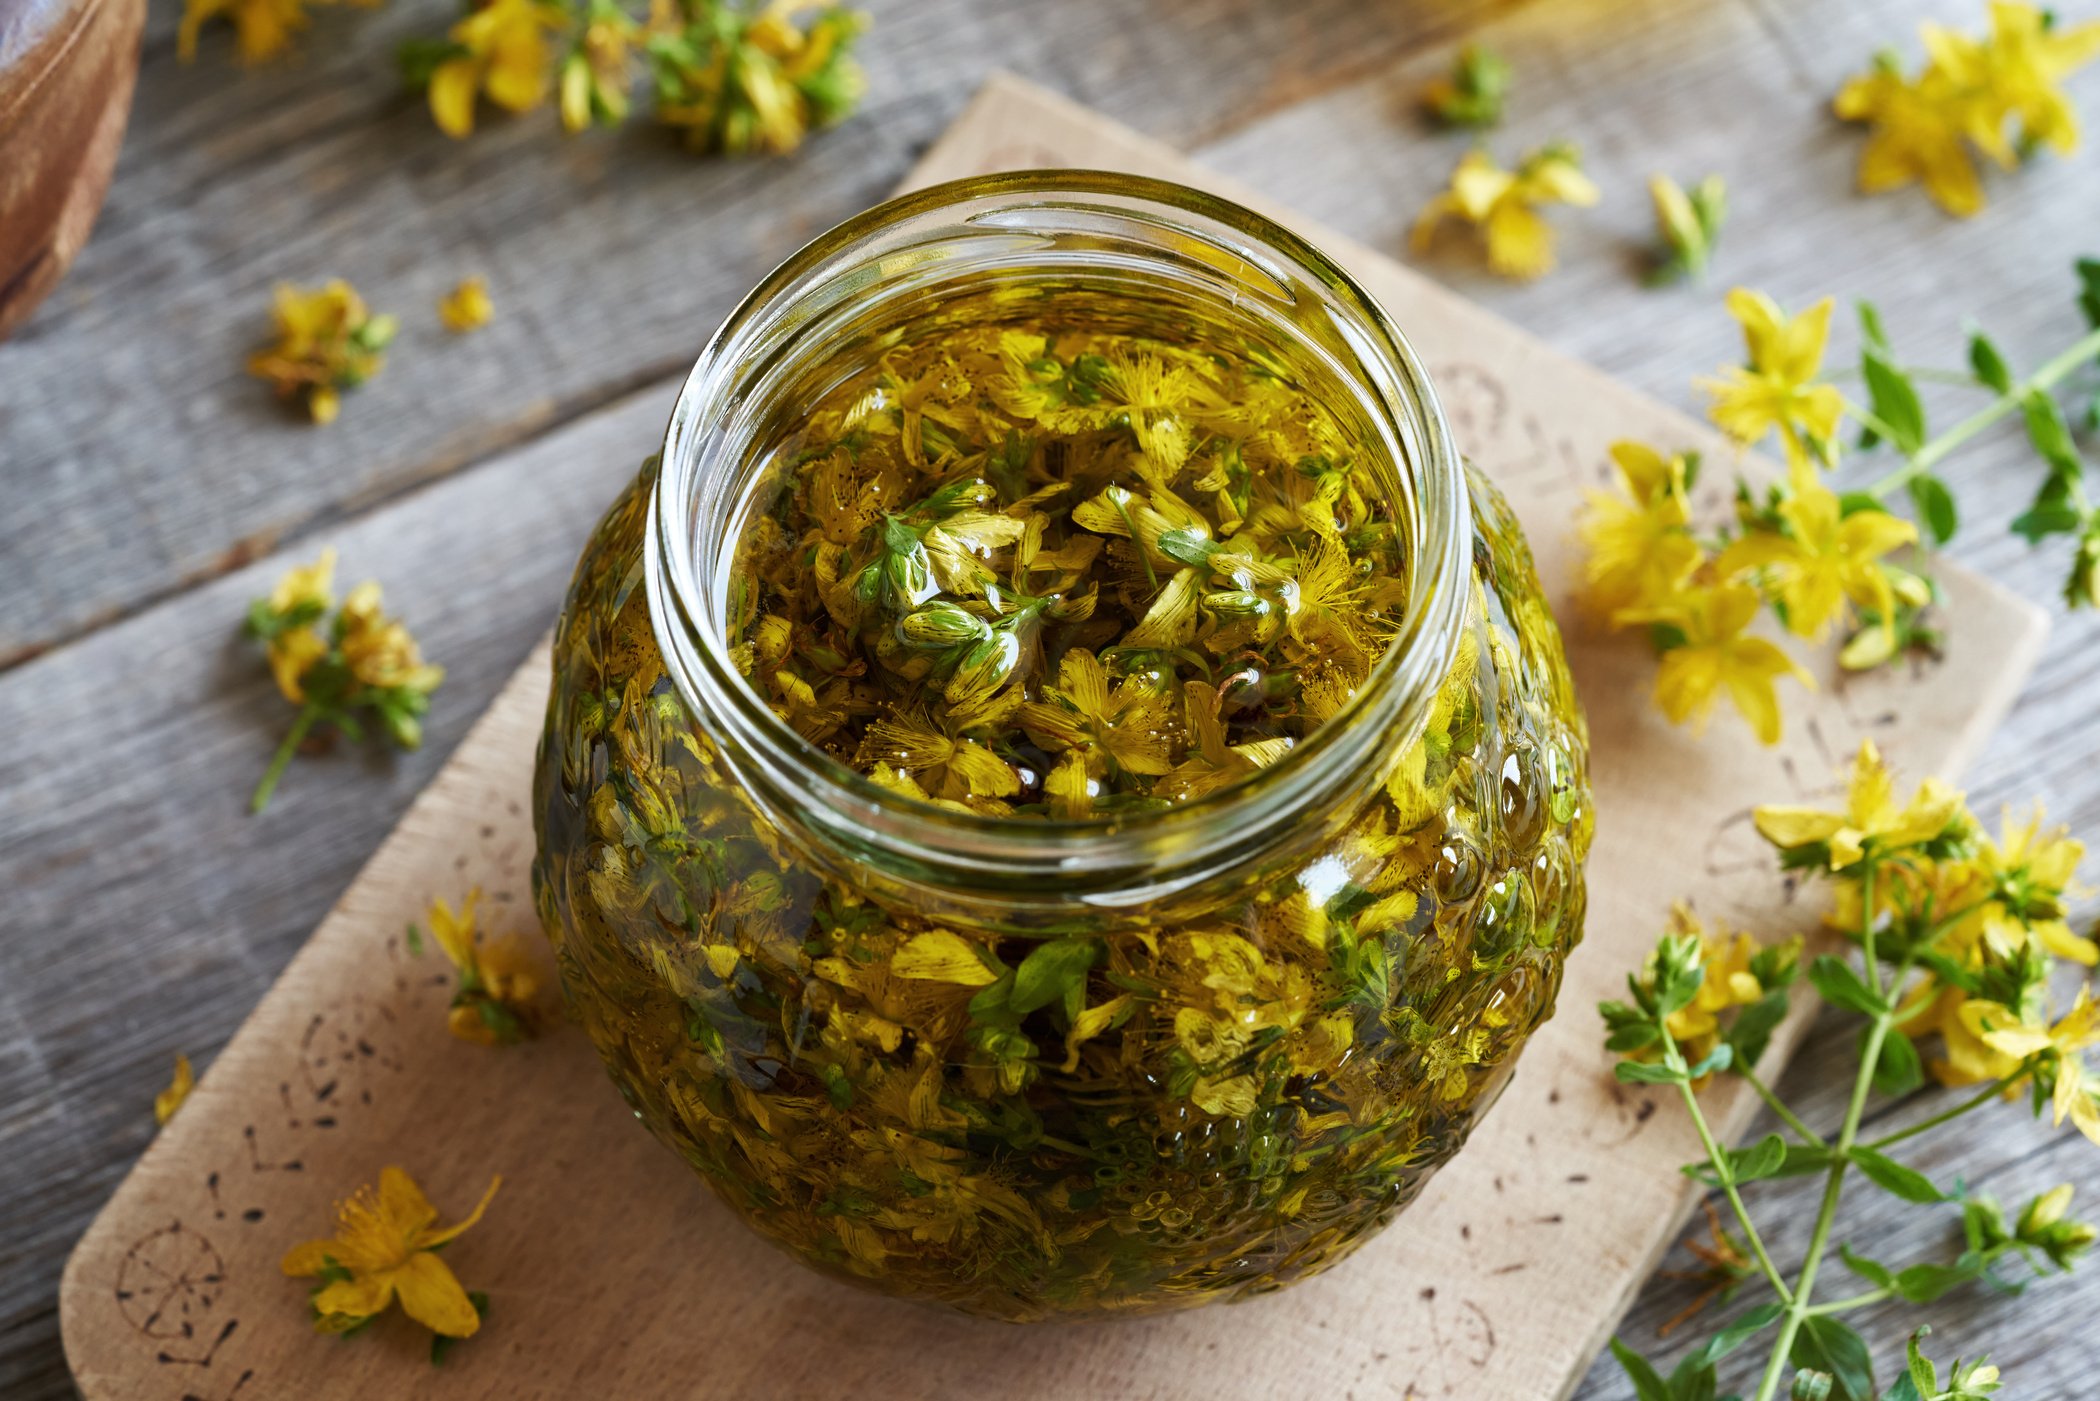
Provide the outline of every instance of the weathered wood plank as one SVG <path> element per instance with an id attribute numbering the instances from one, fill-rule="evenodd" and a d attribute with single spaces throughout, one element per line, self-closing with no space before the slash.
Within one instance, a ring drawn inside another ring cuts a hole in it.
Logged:
<path id="1" fill-rule="evenodd" d="M 377 11 L 320 10 L 296 60 L 241 73 L 217 33 L 193 66 L 178 63 L 158 10 L 130 136 L 101 226 L 68 281 L 0 355 L 0 435 L 11 500 L 0 520 L 0 665 L 253 556 L 284 536 L 426 481 L 682 364 L 738 295 L 808 236 L 882 195 L 996 64 L 1015 68 L 1172 140 L 1195 139 L 1393 56 L 1482 5 L 1204 0 L 1136 11 L 1110 0 L 1023 6 L 874 0 L 865 60 L 874 79 L 864 115 L 788 160 L 695 161 L 649 127 L 564 141 L 550 111 L 486 126 L 465 146 L 448 141 L 400 84 L 393 53 L 402 36 L 439 30 L 452 5 L 414 0 Z M 325 433 L 299 422 L 240 368 L 266 327 L 270 284 L 338 275 L 404 320 L 391 364 Z M 436 324 L 434 300 L 469 272 L 487 276 L 500 314 L 483 333 L 456 341 Z"/>

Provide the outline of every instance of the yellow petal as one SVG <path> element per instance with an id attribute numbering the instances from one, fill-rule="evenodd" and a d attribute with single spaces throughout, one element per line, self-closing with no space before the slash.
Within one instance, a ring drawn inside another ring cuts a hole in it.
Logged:
<path id="1" fill-rule="evenodd" d="M 1782 849 L 1827 841 L 1845 824 L 1841 815 L 1803 807 L 1773 805 L 1756 807 L 1753 814 L 1754 827 L 1767 841 Z"/>
<path id="2" fill-rule="evenodd" d="M 415 1241 L 419 1248 L 425 1249 L 442 1244 L 462 1234 L 481 1220 L 501 1184 L 501 1175 L 494 1175 L 483 1196 L 472 1211 L 462 1220 L 451 1226 L 435 1232 L 421 1232 Z M 433 1209 L 432 1218 L 436 1215 Z"/>
<path id="3" fill-rule="evenodd" d="M 392 1300 L 394 1292 L 393 1272 L 383 1271 L 375 1274 L 355 1275 L 349 1279 L 332 1281 L 315 1293 L 311 1302 L 319 1326 L 326 1328 L 330 1318 L 357 1321 L 372 1317 L 383 1311 Z"/>
<path id="4" fill-rule="evenodd" d="M 332 1238 L 307 1241 L 291 1248 L 281 1260 L 281 1269 L 288 1277 L 311 1277 L 319 1274 L 325 1267 L 330 1257 L 340 1259 L 339 1243 Z"/>
<path id="5" fill-rule="evenodd" d="M 429 104 L 435 122 L 444 133 L 457 139 L 467 137 L 473 129 L 478 72 L 478 66 L 474 59 L 462 57 L 446 61 L 434 69 L 429 86 Z"/>
<path id="6" fill-rule="evenodd" d="M 890 959 L 890 972 L 899 978 L 947 982 L 970 986 L 984 986 L 996 981 L 999 975 L 988 968 L 973 944 L 951 931 L 932 930 L 911 937 Z"/>
<path id="7" fill-rule="evenodd" d="M 187 1055 L 178 1054 L 175 1059 L 173 1075 L 169 1086 L 157 1095 L 154 1102 L 154 1113 L 157 1124 L 165 1126 L 186 1101 L 194 1086 L 194 1073 Z"/>
<path id="8" fill-rule="evenodd" d="M 451 1269 L 438 1255 L 425 1251 L 415 1253 L 394 1275 L 393 1283 L 405 1312 L 417 1322 L 443 1336 L 461 1338 L 472 1336 L 480 1327 L 480 1317 Z"/>

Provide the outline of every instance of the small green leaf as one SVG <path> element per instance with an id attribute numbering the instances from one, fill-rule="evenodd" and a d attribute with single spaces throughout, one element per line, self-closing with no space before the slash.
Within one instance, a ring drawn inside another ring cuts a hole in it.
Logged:
<path id="1" fill-rule="evenodd" d="M 1639 1353 L 1628 1347 L 1615 1337 L 1610 1341 L 1610 1349 L 1632 1382 L 1639 1401 L 1674 1401 L 1670 1390 L 1652 1364 Z"/>
<path id="2" fill-rule="evenodd" d="M 1785 1017 L 1790 1005 L 1786 990 L 1782 987 L 1774 989 L 1738 1013 L 1736 1020 L 1726 1033 L 1726 1040 L 1735 1050 L 1736 1063 L 1740 1066 L 1752 1066 L 1761 1058 L 1774 1031 Z"/>
<path id="3" fill-rule="evenodd" d="M 2034 506 L 2011 522 L 2009 529 L 2033 546 L 2050 535 L 2076 533 L 2083 530 L 2084 515 L 2065 499 L 2058 497 L 2039 501 Z M 2052 483 L 2061 479 L 2051 478 Z"/>
<path id="4" fill-rule="evenodd" d="M 1840 1246 L 1840 1256 L 1849 1269 L 1879 1288 L 1893 1290 L 1895 1286 L 1895 1272 L 1880 1263 L 1853 1251 L 1848 1243 Z"/>
<path id="5" fill-rule="evenodd" d="M 1067 989 L 1083 978 L 1098 954 L 1098 943 L 1094 939 L 1077 936 L 1065 936 L 1040 945 L 1031 951 L 1018 966 L 1009 1005 L 1016 1014 L 1024 1015 L 1063 997 Z"/>
<path id="6" fill-rule="evenodd" d="M 1922 474 L 1911 479 L 1908 485 L 1909 493 L 1920 520 L 1925 524 L 1934 544 L 1943 545 L 1953 538 L 1958 527 L 1958 513 L 1954 497 L 1941 478 L 1928 474 Z"/>
<path id="7" fill-rule="evenodd" d="M 1923 1263 L 1905 1268 L 1896 1275 L 1894 1285 L 1901 1298 L 1914 1303 L 1930 1302 L 1959 1286 L 1980 1277 L 1984 1270 L 1980 1259 L 1966 1256 L 1953 1264 Z"/>
<path id="8" fill-rule="evenodd" d="M 2003 357 L 1991 340 L 1980 331 L 1972 333 L 1968 347 L 1969 360 L 1973 374 L 1978 383 L 2003 395 L 2009 393 L 2012 387 L 2012 375 Z"/>
<path id="9" fill-rule="evenodd" d="M 1685 1073 L 1662 1064 L 1634 1061 L 1619 1061 L 1614 1068 L 1616 1078 L 1623 1083 L 1664 1084 L 1683 1083 L 1687 1077 Z"/>
<path id="10" fill-rule="evenodd" d="M 1804 1319 L 1795 1339 L 1791 1359 L 1796 1365 L 1829 1373 L 1833 1381 L 1832 1395 L 1839 1401 L 1874 1401 L 1871 1358 L 1867 1345 L 1856 1331 L 1832 1315 L 1814 1315 Z"/>
<path id="11" fill-rule="evenodd" d="M 1905 1200 L 1918 1203 L 1937 1203 L 1949 1200 L 1925 1175 L 1871 1149 L 1856 1146 L 1849 1150 L 1849 1159 L 1875 1184 Z"/>
<path id="12" fill-rule="evenodd" d="M 1785 1310 L 1778 1302 L 1770 1302 L 1747 1312 L 1719 1331 L 1686 1360 L 1689 1365 L 1712 1366 L 1756 1334 L 1779 1319 Z"/>
<path id="13" fill-rule="evenodd" d="M 1863 343 L 1885 355 L 1890 352 L 1890 344 L 1877 307 L 1872 302 L 1862 299 L 1856 303 L 1856 310 L 1861 327 Z"/>
<path id="14" fill-rule="evenodd" d="M 1791 1143 L 1787 1145 L 1786 1160 L 1775 1176 L 1786 1177 L 1800 1176 L 1827 1170 L 1832 1160 L 1829 1149 L 1823 1145 Z"/>
<path id="15" fill-rule="evenodd" d="M 1902 1031 L 1891 1028 L 1882 1042 L 1873 1073 L 1874 1088 L 1881 1094 L 1892 1097 L 1905 1095 L 1923 1084 L 1923 1068 L 1914 1043 Z"/>
<path id="16" fill-rule="evenodd" d="M 1826 953 L 1817 957 L 1808 968 L 1808 979 L 1826 1001 L 1866 1015 L 1878 1015 L 1888 1010 L 1885 1001 L 1873 992 L 1846 960 Z"/>
<path id="17" fill-rule="evenodd" d="M 1728 1069 L 1733 1064 L 1734 1051 L 1732 1046 L 1724 1041 L 1719 1043 L 1697 1063 L 1691 1066 L 1686 1073 L 1688 1078 L 1695 1079 Z"/>
<path id="18" fill-rule="evenodd" d="M 2030 441 L 2055 474 L 2074 482 L 2083 475 L 2083 467 L 2075 444 L 2059 407 L 2046 391 L 2035 389 L 2022 396 L 2021 405 Z"/>
<path id="19" fill-rule="evenodd" d="M 412 921 L 407 923 L 405 933 L 405 948 L 411 957 L 420 957 L 423 952 L 423 942 L 420 928 Z"/>
<path id="20" fill-rule="evenodd" d="M 1926 439 L 1926 420 L 1923 405 L 1913 382 L 1880 351 L 1869 347 L 1861 356 L 1861 365 L 1874 414 L 1887 428 L 1897 449 L 1906 456 L 1915 455 Z"/>

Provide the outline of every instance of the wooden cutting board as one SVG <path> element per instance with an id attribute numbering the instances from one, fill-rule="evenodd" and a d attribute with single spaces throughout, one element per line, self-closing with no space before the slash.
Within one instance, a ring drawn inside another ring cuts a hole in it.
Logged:
<path id="1" fill-rule="evenodd" d="M 1568 965 L 1560 1015 L 1536 1035 L 1511 1086 L 1464 1151 L 1391 1228 L 1334 1271 L 1278 1295 L 1188 1314 L 1094 1325 L 1001 1326 L 894 1302 L 816 1277 L 750 1235 L 626 1111 L 580 1032 L 566 1026 L 523 1048 L 489 1050 L 452 1039 L 443 1025 L 450 978 L 436 951 L 411 956 L 402 933 L 431 900 L 483 886 L 496 930 L 531 925 L 529 780 L 548 680 L 544 647 L 523 667 L 279 980 L 75 1249 L 61 1288 L 66 1350 L 88 1401 L 458 1397 L 948 1397 L 1541 1398 L 1571 1390 L 1689 1211 L 1694 1196 L 1678 1168 L 1698 1147 L 1680 1112 L 1612 1080 L 1591 1003 L 1614 992 L 1654 938 L 1673 896 L 1767 937 L 1812 925 L 1750 830 L 1752 804 L 1830 795 L 1849 752 L 1868 735 L 1910 774 L 1957 772 L 2009 706 L 2041 645 L 2043 616 L 1984 580 L 1944 566 L 1950 659 L 1861 680 L 1823 666 L 1816 695 L 1793 694 L 1786 743 L 1761 750 L 1731 718 L 1703 742 L 1662 722 L 1647 700 L 1655 665 L 1638 638 L 1597 631 L 1574 608 L 1572 522 L 1584 488 L 1607 480 L 1607 442 L 1626 436 L 1733 457 L 1707 429 L 1558 353 L 1374 251 L 1333 235 L 1060 98 L 1003 78 L 992 82 L 913 173 L 913 184 L 1024 166 L 1103 166 L 1199 184 L 1267 211 L 1327 248 L 1385 303 L 1426 360 L 1465 450 L 1502 483 L 1524 521 L 1564 628 L 1593 731 L 1598 830 L 1588 937 Z M 285 1247 L 331 1227 L 333 1202 L 392 1162 L 410 1169 L 450 1218 L 468 1209 L 494 1171 L 506 1180 L 486 1220 L 446 1252 L 462 1280 L 492 1297 L 488 1326 L 434 1370 L 426 1335 L 394 1315 L 350 1342 L 311 1332 L 304 1285 L 278 1273 Z M 1728 1082 L 1710 1090 L 1711 1112 L 1731 1135 L 1751 1118 L 1753 1098 Z M 1775 1038 L 1768 1069 L 1792 1051 L 1806 1008 Z M 1718 511 L 1729 472 L 1713 470 L 1702 509 Z"/>

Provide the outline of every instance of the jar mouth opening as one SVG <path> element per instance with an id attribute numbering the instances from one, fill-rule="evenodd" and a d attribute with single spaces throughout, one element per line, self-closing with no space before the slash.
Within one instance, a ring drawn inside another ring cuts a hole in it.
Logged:
<path id="1" fill-rule="evenodd" d="M 1412 739 L 1455 652 L 1467 585 L 1469 503 L 1463 469 L 1437 398 L 1412 347 L 1371 295 L 1319 249 L 1258 213 L 1214 195 L 1152 178 L 1086 170 L 1038 170 L 965 178 L 896 197 L 842 223 L 785 260 L 744 299 L 701 353 L 673 408 L 648 519 L 643 563 L 657 640 L 671 678 L 696 718 L 753 778 L 821 827 L 848 830 L 890 848 L 971 859 L 992 875 L 1003 858 L 1061 861 L 1181 852 L 1201 834 L 1245 833 L 1303 816 L 1398 726 Z M 732 661 L 727 602 L 737 542 L 756 487 L 751 429 L 763 399 L 766 367 L 825 333 L 831 313 L 874 295 L 924 296 L 976 249 L 978 256 L 1040 257 L 1044 224 L 1104 237 L 1132 231 L 1167 238 L 1185 273 L 1213 278 L 1221 296 L 1269 298 L 1325 332 L 1342 369 L 1368 390 L 1412 548 L 1413 576 L 1399 628 L 1351 701 L 1274 762 L 1218 790 L 1169 806 L 1076 820 L 996 816 L 945 808 L 892 790 L 832 757 L 777 716 Z"/>

